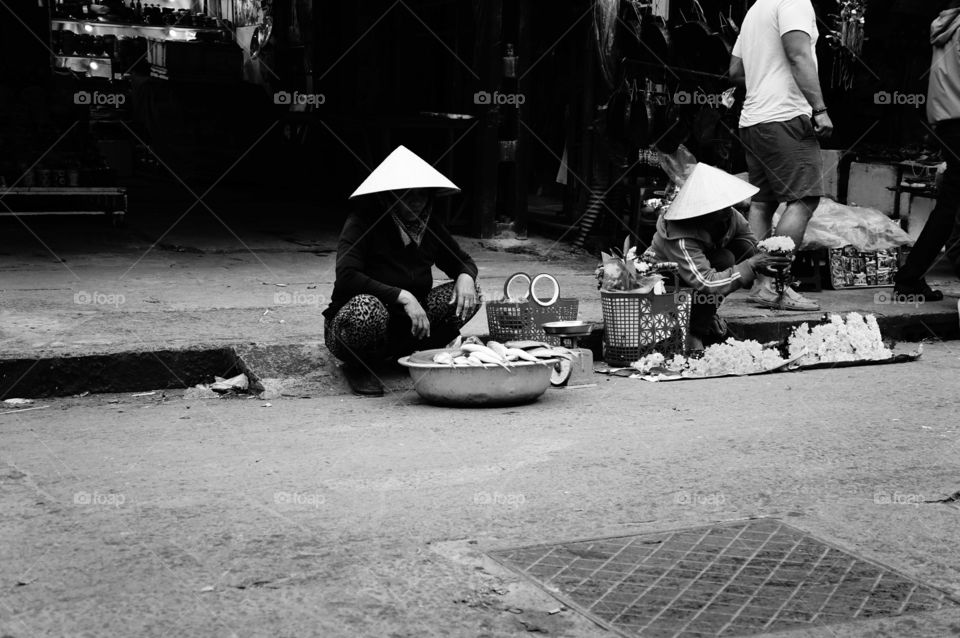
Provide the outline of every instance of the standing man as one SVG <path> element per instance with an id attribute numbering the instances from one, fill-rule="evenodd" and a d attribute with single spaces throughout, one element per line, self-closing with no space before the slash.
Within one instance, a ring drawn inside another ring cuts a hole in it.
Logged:
<path id="1" fill-rule="evenodd" d="M 929 77 L 927 101 L 927 114 L 930 124 L 935 127 L 935 136 L 942 145 L 947 167 L 937 198 L 937 203 L 911 251 L 906 263 L 895 277 L 895 295 L 914 295 L 925 301 L 938 301 L 943 299 L 943 292 L 930 289 L 924 278 L 926 273 L 940 255 L 941 249 L 946 245 L 946 256 L 953 266 L 955 272 L 960 278 L 960 156 L 960 51 L 960 1 L 954 0 L 943 10 L 931 25 L 931 40 L 933 55 Z"/>
<path id="2" fill-rule="evenodd" d="M 735 83 L 746 88 L 746 97 L 740 121 L 740 136 L 745 148 L 750 182 L 761 190 L 752 200 L 748 223 L 760 240 L 770 235 L 773 215 L 781 202 L 788 206 L 774 233 L 790 237 L 801 247 L 806 227 L 823 194 L 822 163 L 818 138 L 828 137 L 834 129 L 821 92 L 815 48 L 819 34 L 811 0 L 757 0 L 745 17 L 740 34 L 733 50 L 729 73 Z M 816 311 L 820 303 L 802 296 L 788 287 L 782 296 L 776 293 L 772 276 L 760 275 L 750 300 L 763 306 L 787 310 Z"/>

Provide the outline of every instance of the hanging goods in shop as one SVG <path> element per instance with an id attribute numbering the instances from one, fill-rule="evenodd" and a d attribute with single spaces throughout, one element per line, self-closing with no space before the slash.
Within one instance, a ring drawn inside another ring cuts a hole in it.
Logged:
<path id="1" fill-rule="evenodd" d="M 672 28 L 672 35 L 676 53 L 677 63 L 682 68 L 698 72 L 721 76 L 727 74 L 733 43 L 721 32 L 715 31 L 710 25 L 703 9 L 698 1 L 694 0 L 695 15 L 688 19 L 681 10 L 682 23 Z"/>
<path id="2" fill-rule="evenodd" d="M 834 60 L 831 80 L 833 88 L 842 88 L 848 90 L 853 88 L 854 70 L 862 54 L 864 39 L 865 16 L 867 9 L 867 0 L 838 0 L 838 13 L 830 16 L 834 23 L 834 29 L 826 37 L 829 44 L 834 51 Z"/>
<path id="3" fill-rule="evenodd" d="M 609 87 L 615 87 L 617 76 L 616 67 L 617 63 L 615 49 L 615 36 L 619 20 L 619 14 L 620 0 L 595 0 L 593 11 L 593 34 L 598 50 L 599 67 L 603 78 Z"/>

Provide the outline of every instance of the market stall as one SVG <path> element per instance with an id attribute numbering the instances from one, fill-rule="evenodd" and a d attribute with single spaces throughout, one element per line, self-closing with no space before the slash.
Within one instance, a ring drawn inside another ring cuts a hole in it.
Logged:
<path id="1" fill-rule="evenodd" d="M 594 0 L 589 44 L 596 65 L 583 70 L 584 102 L 571 106 L 568 123 L 562 139 L 554 141 L 561 184 L 563 205 L 550 206 L 538 196 L 533 221 L 545 230 L 562 221 L 578 225 L 573 234 L 577 244 L 597 251 L 627 230 L 640 244 L 647 244 L 653 234 L 657 205 L 672 181 L 659 162 L 662 155 L 675 153 L 681 143 L 695 158 L 735 174 L 745 170 L 744 153 L 736 134 L 744 93 L 726 77 L 731 51 L 750 3 L 739 0 Z M 833 137 L 823 145 L 824 180 L 828 196 L 839 203 L 874 209 L 896 220 L 915 238 L 933 204 L 931 184 L 943 157 L 934 144 L 925 120 L 926 71 L 930 62 L 929 26 L 937 11 L 936 3 L 872 2 L 865 0 L 812 0 L 820 33 L 817 49 L 821 84 L 835 126 Z"/>
<path id="2" fill-rule="evenodd" d="M 160 5 L 112 0 L 98 4 L 87 1 L 63 0 L 44 8 L 48 21 L 40 37 L 49 42 L 50 81 L 17 86 L 7 93 L 6 116 L 0 131 L 10 150 L 2 164 L 3 206 L 0 215 L 105 214 L 116 224 L 122 221 L 127 209 L 126 181 L 136 172 L 166 177 L 170 171 L 187 179 L 222 174 L 242 148 L 249 148 L 249 132 L 234 126 L 254 102 L 242 82 L 242 53 L 234 38 L 230 22 L 219 17 L 221 5 L 175 0 Z M 224 101 L 232 105 L 224 118 Z"/>

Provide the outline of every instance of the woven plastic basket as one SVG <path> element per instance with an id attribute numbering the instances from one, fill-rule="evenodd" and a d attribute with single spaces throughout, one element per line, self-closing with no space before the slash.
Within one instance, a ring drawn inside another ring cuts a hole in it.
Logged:
<path id="1" fill-rule="evenodd" d="M 613 366 L 627 366 L 645 356 L 657 352 L 668 358 L 685 352 L 691 312 L 692 290 L 681 287 L 675 277 L 673 289 L 662 295 L 601 291 L 602 312 L 605 325 L 603 341 L 604 361 Z"/>
<path id="2" fill-rule="evenodd" d="M 536 340 L 556 345 L 560 344 L 560 337 L 546 334 L 542 328 L 543 323 L 557 321 L 576 320 L 578 315 L 579 300 L 574 298 L 561 298 L 549 306 L 540 306 L 530 301 L 514 302 L 502 301 L 486 303 L 488 326 L 491 339 L 502 342 L 516 340 Z"/>

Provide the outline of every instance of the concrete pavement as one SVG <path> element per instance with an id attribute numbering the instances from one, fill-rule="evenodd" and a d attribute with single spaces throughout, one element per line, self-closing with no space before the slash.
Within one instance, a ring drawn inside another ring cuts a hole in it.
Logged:
<path id="1" fill-rule="evenodd" d="M 960 597 L 960 554 L 956 553 L 957 506 L 931 503 L 960 489 L 956 474 L 959 349 L 949 343 L 930 345 L 919 363 L 665 384 L 601 377 L 596 389 L 552 390 L 534 405 L 504 410 L 454 410 L 429 407 L 403 391 L 381 399 L 329 396 L 306 400 L 194 400 L 175 390 L 163 396 L 96 395 L 39 402 L 47 409 L 0 415 L 4 443 L 0 460 L 0 634 L 17 638 L 74 635 L 119 636 L 419 636 L 511 637 L 542 629 L 554 636 L 588 638 L 608 635 L 569 610 L 551 614 L 559 605 L 551 597 L 483 558 L 482 551 L 538 542 L 663 530 L 755 516 L 772 516 Z M 960 632 L 960 611 L 943 612 L 828 626 L 777 636 L 941 637 Z"/>

